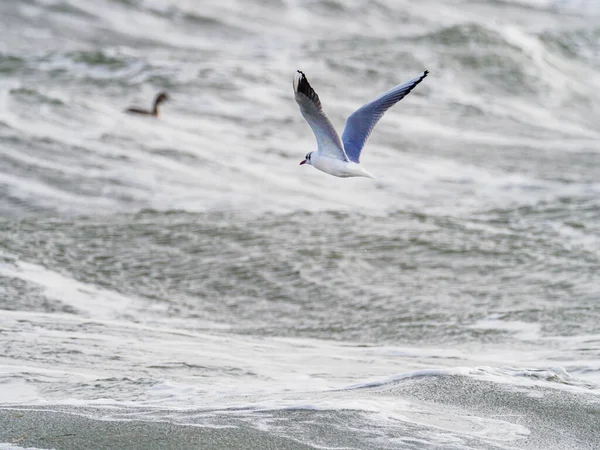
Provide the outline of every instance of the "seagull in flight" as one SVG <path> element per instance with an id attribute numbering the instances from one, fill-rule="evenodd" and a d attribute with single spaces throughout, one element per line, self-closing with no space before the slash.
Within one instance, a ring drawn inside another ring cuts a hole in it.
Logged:
<path id="1" fill-rule="evenodd" d="M 429 71 L 424 71 L 421 75 L 395 87 L 381 95 L 374 100 L 362 106 L 347 118 L 341 140 L 332 124 L 323 111 L 319 97 L 310 85 L 304 73 L 298 70 L 293 83 L 295 99 L 299 106 L 301 113 L 315 134 L 318 150 L 308 153 L 300 165 L 307 164 L 313 166 L 317 169 L 337 177 L 374 177 L 361 166 L 359 160 L 361 152 L 369 136 L 376 124 L 388 109 L 402 99 L 428 75 Z"/>

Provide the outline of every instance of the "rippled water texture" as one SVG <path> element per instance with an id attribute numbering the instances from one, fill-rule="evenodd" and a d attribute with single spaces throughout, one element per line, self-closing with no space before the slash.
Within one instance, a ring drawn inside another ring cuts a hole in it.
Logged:
<path id="1" fill-rule="evenodd" d="M 600 439 L 600 6 L 595 0 L 371 1 L 298 0 L 226 1 L 122 0 L 0 0 L 0 448 L 110 448 L 597 449 Z M 298 164 L 316 144 L 293 99 L 292 76 L 297 68 L 304 71 L 340 133 L 347 115 L 385 90 L 428 69 L 431 75 L 378 123 L 360 160 L 377 179 L 339 179 Z M 127 432 L 129 420 L 157 425 L 137 435 L 149 439 L 165 427 L 178 429 L 165 444 L 97 441 Z M 123 114 L 129 106 L 149 108 L 159 90 L 170 94 L 159 119 Z M 77 433 L 51 428 L 74 420 Z"/>

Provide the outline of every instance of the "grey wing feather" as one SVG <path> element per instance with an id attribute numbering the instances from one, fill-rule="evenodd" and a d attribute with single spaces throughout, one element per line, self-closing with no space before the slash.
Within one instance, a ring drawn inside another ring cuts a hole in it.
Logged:
<path id="1" fill-rule="evenodd" d="M 421 75 L 405 83 L 396 86 L 372 101 L 364 105 L 348 117 L 342 136 L 342 139 L 345 151 L 350 160 L 354 162 L 359 163 L 360 154 L 367 140 L 376 124 L 388 109 L 402 99 L 428 75 L 429 71 L 424 71 Z"/>
<path id="2" fill-rule="evenodd" d="M 298 71 L 294 80 L 294 86 L 295 98 L 300 108 L 301 113 L 313 131 L 316 138 L 319 152 L 324 155 L 343 160 L 348 161 L 338 134 L 328 118 L 323 111 L 319 97 L 309 84 L 307 79 L 303 72 Z"/>

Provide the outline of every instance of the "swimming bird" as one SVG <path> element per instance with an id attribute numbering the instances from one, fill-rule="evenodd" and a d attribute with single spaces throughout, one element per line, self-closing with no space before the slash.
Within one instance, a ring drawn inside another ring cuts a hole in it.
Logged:
<path id="1" fill-rule="evenodd" d="M 157 117 L 159 116 L 158 106 L 165 101 L 170 100 L 166 93 L 162 92 L 155 97 L 153 108 L 151 111 L 135 108 L 128 108 L 125 112 L 145 115 L 151 115 Z"/>
<path id="2" fill-rule="evenodd" d="M 362 106 L 347 118 L 341 140 L 332 124 L 323 111 L 319 97 L 310 85 L 304 73 L 298 70 L 293 83 L 295 99 L 299 106 L 301 113 L 315 134 L 317 145 L 317 151 L 309 152 L 300 165 L 306 164 L 311 165 L 317 169 L 337 177 L 374 177 L 361 166 L 359 160 L 361 152 L 368 138 L 376 124 L 388 109 L 403 98 L 428 75 L 429 71 L 424 71 L 421 75 L 395 87 L 381 95 L 374 100 Z"/>

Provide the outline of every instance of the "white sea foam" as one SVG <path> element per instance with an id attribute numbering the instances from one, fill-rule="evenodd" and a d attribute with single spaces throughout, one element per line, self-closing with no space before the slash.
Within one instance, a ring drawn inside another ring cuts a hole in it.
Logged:
<path id="1" fill-rule="evenodd" d="M 597 2 L 548 0 L 466 1 L 252 1 L 203 1 L 148 0 L 133 2 L 4 2 L 0 47 L 0 196 L 2 261 L 0 265 L 0 401 L 6 407 L 50 408 L 105 420 L 159 420 L 213 428 L 250 427 L 322 448 L 571 448 L 599 437 L 595 410 L 600 389 L 599 341 L 596 318 L 598 239 L 600 61 L 597 49 Z M 349 113 L 383 91 L 427 68 L 432 73 L 416 90 L 387 112 L 372 134 L 361 160 L 378 180 L 339 180 L 297 164 L 316 144 L 293 99 L 291 79 L 296 68 L 305 71 L 338 131 Z M 148 106 L 159 89 L 172 96 L 157 119 L 122 114 L 128 105 Z"/>
<path id="2" fill-rule="evenodd" d="M 43 447 L 45 448 L 38 447 L 32 448 L 34 447 L 24 447 L 19 445 L 15 445 L 15 443 L 0 443 L 0 450 L 56 450 L 52 447 L 53 448 L 49 448 Z"/>

